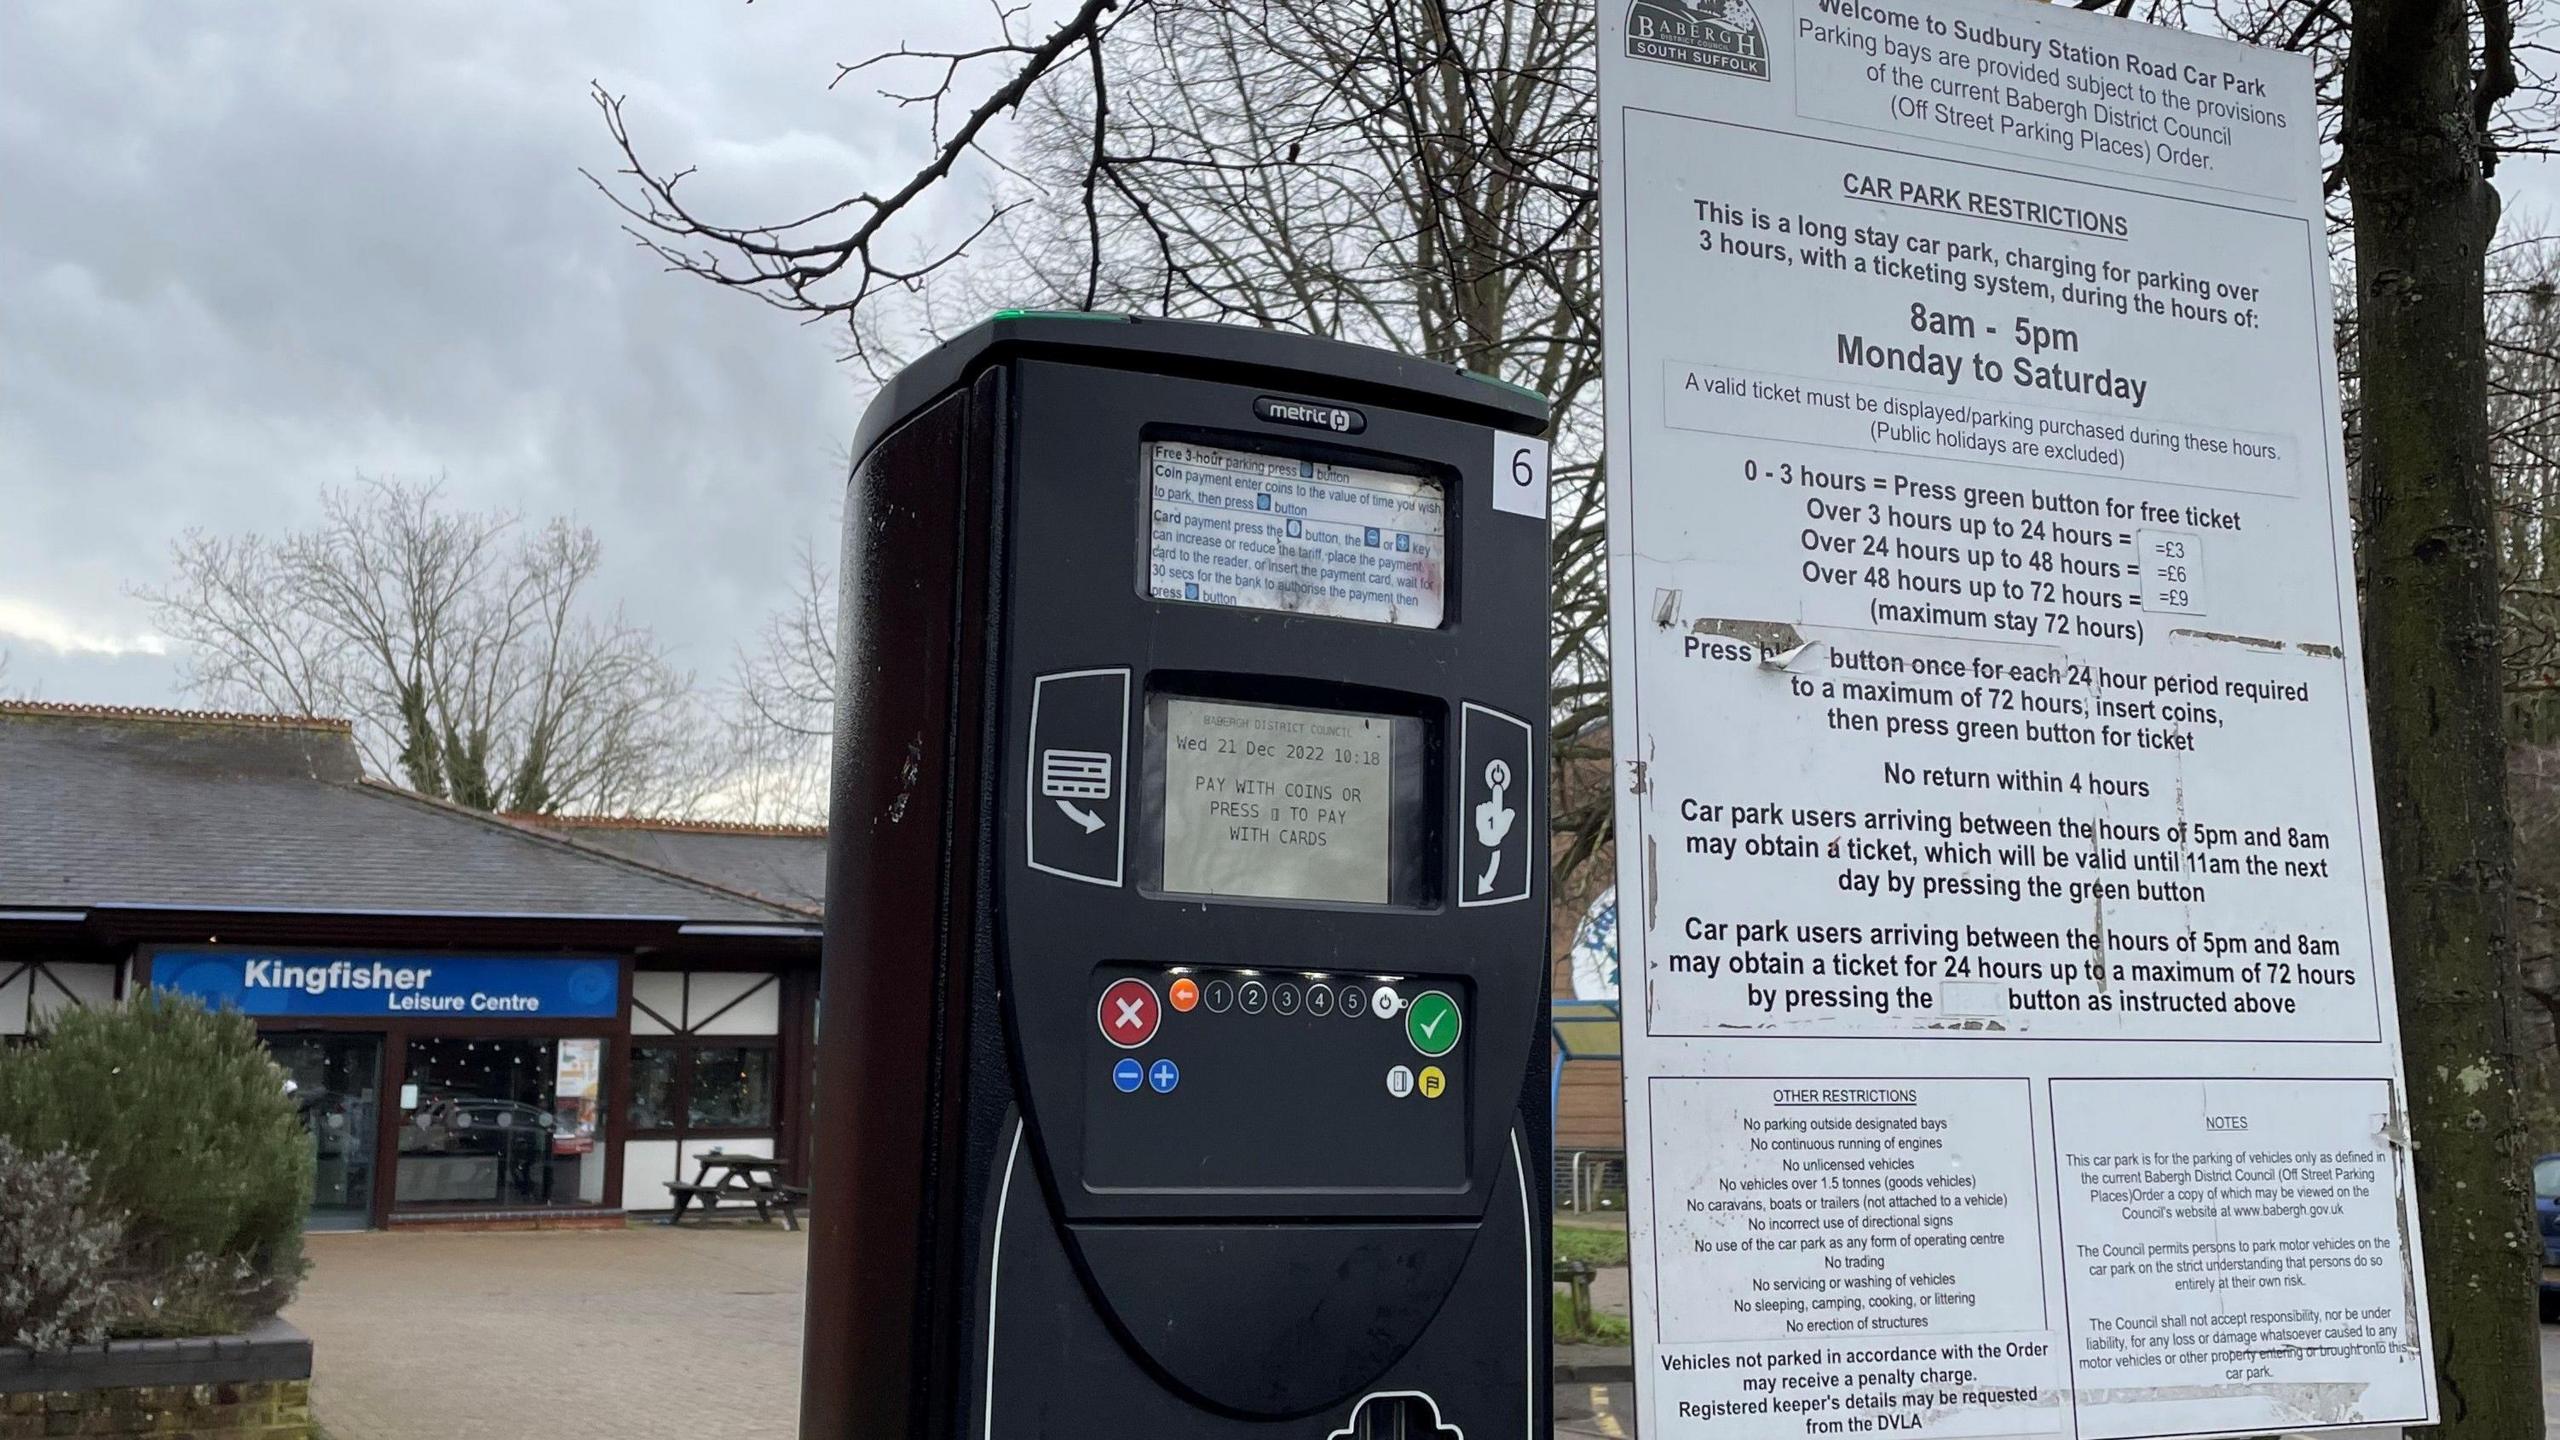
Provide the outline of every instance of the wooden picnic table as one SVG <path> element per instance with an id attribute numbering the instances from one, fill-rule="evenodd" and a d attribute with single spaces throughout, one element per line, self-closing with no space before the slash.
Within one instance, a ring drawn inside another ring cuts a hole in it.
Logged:
<path id="1" fill-rule="evenodd" d="M 697 1156 L 698 1170 L 693 1183 L 665 1182 L 676 1203 L 667 1224 L 679 1225 L 688 1206 L 698 1201 L 704 1214 L 713 1212 L 721 1200 L 741 1200 L 754 1205 L 760 1218 L 769 1224 L 778 1207 L 788 1230 L 797 1231 L 796 1210 L 807 1194 L 804 1188 L 781 1183 L 778 1178 L 783 1162 L 769 1157 L 713 1151 Z"/>

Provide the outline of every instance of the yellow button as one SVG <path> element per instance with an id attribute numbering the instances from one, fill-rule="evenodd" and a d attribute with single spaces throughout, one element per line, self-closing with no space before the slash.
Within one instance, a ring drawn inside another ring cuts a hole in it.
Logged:
<path id="1" fill-rule="evenodd" d="M 1418 1077 L 1418 1089 L 1425 1098 L 1438 1098 L 1446 1090 L 1447 1078 L 1442 1070 L 1435 1066 L 1423 1068 Z"/>

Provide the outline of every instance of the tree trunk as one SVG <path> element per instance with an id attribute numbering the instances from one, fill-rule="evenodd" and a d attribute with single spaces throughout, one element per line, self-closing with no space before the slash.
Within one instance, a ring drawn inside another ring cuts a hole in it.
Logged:
<path id="1" fill-rule="evenodd" d="M 2544 1430 L 2534 1290 L 2538 1263 L 2516 1091 L 2521 978 L 2511 912 L 2514 879 L 2505 786 L 2498 636 L 2496 534 L 2486 406 L 2484 264 L 2498 203 L 2481 170 L 2467 6 L 2458 0 L 2357 0 L 2353 8 L 2342 137 L 2353 206 L 2360 331 L 2366 659 L 2382 849 L 2409 1079 L 2409 1116 L 2446 1436 L 2538 1440 Z"/>

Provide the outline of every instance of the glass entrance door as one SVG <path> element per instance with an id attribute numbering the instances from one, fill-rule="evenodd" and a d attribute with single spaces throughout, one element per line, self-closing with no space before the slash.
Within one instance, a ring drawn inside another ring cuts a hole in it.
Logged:
<path id="1" fill-rule="evenodd" d="M 374 1202 L 383 1041 L 379 1035 L 294 1033 L 266 1036 L 271 1053 L 288 1074 L 295 1100 L 314 1148 L 312 1204 L 307 1226 L 313 1229 L 362 1229 L 370 1225 Z"/>

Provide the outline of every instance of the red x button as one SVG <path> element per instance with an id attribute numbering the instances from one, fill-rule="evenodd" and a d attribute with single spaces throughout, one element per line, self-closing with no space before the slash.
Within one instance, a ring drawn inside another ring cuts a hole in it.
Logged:
<path id="1" fill-rule="evenodd" d="M 1105 1038 L 1119 1048 L 1134 1049 L 1145 1045 L 1156 1032 L 1161 1019 L 1158 995 L 1145 981 L 1124 978 L 1114 982 L 1104 991 L 1097 1010 L 1097 1021 Z"/>

